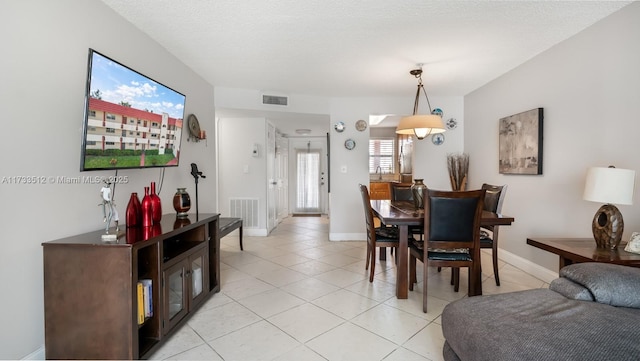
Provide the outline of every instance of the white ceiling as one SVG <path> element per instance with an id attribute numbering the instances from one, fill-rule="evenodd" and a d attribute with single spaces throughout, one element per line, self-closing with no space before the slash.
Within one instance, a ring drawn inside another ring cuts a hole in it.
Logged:
<path id="1" fill-rule="evenodd" d="M 406 97 L 411 105 L 417 80 L 407 73 L 423 62 L 425 88 L 430 96 L 463 96 L 627 5 L 631 1 L 522 1 L 324 0 L 101 0 L 155 40 L 214 86 L 276 92 L 280 94 L 302 94 L 332 97 Z"/>

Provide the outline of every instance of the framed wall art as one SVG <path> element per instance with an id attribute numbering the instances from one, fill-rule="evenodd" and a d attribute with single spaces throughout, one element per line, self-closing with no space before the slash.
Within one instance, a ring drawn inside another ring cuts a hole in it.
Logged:
<path id="1" fill-rule="evenodd" d="M 499 119 L 499 174 L 505 174 L 542 175 L 543 147 L 543 108 L 538 108 L 527 111 Z"/>

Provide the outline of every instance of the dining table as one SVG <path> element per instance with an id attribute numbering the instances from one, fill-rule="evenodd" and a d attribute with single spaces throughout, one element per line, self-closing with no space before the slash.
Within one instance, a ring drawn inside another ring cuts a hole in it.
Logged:
<path id="1" fill-rule="evenodd" d="M 386 226 L 397 226 L 399 230 L 399 245 L 397 249 L 397 262 L 396 297 L 399 299 L 408 299 L 408 254 L 409 226 L 424 226 L 424 209 L 417 209 L 412 201 L 378 200 L 371 200 L 371 205 L 374 215 L 379 218 L 380 222 Z M 484 226 L 509 226 L 516 220 L 512 217 L 483 210 L 481 218 L 481 225 Z M 476 287 L 476 293 L 468 296 L 482 295 L 482 286 L 480 281 Z M 476 278 L 481 281 L 481 274 Z M 478 272 L 481 272 L 481 267 L 478 267 Z"/>

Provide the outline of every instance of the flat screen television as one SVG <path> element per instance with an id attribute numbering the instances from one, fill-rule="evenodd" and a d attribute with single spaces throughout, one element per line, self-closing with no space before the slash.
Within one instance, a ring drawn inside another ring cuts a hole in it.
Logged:
<path id="1" fill-rule="evenodd" d="M 180 153 L 186 96 L 108 57 L 90 48 L 89 50 L 81 156 L 81 171 L 165 167 L 178 166 Z"/>

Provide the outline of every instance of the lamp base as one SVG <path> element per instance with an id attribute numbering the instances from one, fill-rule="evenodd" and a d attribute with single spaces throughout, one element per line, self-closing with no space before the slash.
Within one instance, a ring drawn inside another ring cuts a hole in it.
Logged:
<path id="1" fill-rule="evenodd" d="M 615 250 L 621 241 L 624 227 L 623 217 L 617 207 L 611 204 L 606 204 L 601 206 L 594 216 L 592 224 L 592 232 L 598 248 Z"/>

